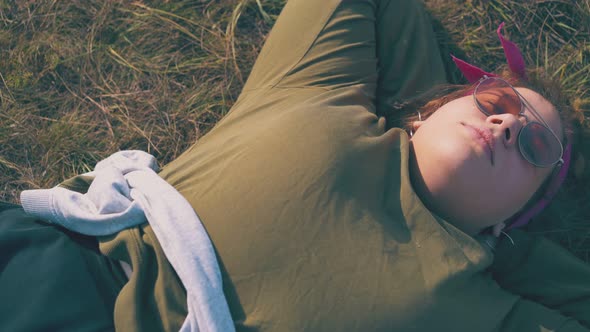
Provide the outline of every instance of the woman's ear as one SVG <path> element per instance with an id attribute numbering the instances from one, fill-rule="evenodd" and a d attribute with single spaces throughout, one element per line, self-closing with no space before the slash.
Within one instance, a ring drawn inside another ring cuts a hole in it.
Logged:
<path id="1" fill-rule="evenodd" d="M 415 132 L 420 128 L 425 121 L 420 120 L 418 121 L 414 121 L 412 124 L 412 131 Z"/>

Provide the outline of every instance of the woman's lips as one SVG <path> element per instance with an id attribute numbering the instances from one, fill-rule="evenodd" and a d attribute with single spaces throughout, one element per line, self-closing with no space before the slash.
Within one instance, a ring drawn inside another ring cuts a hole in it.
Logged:
<path id="1" fill-rule="evenodd" d="M 483 148 L 489 152 L 491 164 L 494 165 L 494 153 L 495 139 L 490 129 L 479 127 L 473 126 L 468 124 L 462 123 L 468 130 L 473 138 L 474 138 L 481 143 Z"/>

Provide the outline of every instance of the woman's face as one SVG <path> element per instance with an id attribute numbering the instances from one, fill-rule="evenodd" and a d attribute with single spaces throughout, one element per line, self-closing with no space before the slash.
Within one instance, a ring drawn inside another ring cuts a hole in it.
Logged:
<path id="1" fill-rule="evenodd" d="M 412 182 L 416 191 L 429 209 L 469 234 L 475 234 L 487 227 L 503 222 L 520 210 L 527 202 L 551 173 L 554 167 L 540 168 L 531 164 L 522 157 L 518 145 L 518 135 L 520 130 L 527 122 L 526 117 L 504 114 L 487 116 L 478 109 L 473 100 L 473 96 L 469 95 L 452 101 L 444 105 L 427 119 L 414 123 L 414 134 L 411 140 L 410 173 Z M 554 106 L 534 91 L 524 88 L 516 88 L 562 141 L 563 136 L 562 125 Z M 530 122 L 534 120 L 540 122 L 530 109 L 526 108 L 524 113 Z"/>

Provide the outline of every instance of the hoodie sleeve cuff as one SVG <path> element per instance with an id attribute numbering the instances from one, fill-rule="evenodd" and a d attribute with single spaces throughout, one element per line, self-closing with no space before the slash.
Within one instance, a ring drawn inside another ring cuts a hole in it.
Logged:
<path id="1" fill-rule="evenodd" d="M 53 196 L 49 189 L 38 189 L 36 190 L 26 190 L 21 193 L 20 198 L 21 204 L 25 212 L 30 215 L 35 216 L 45 221 L 49 221 L 53 222 L 56 217 L 53 212 Z"/>

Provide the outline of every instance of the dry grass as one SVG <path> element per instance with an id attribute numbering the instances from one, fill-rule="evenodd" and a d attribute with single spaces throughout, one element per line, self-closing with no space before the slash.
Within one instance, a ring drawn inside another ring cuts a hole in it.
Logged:
<path id="1" fill-rule="evenodd" d="M 120 149 L 142 149 L 154 154 L 162 165 L 172 160 L 212 127 L 229 109 L 237 97 L 262 42 L 283 5 L 283 0 L 156 1 L 90 0 L 58 1 L 54 0 L 0 1 L 0 200 L 17 202 L 18 193 L 24 189 L 50 187 L 71 176 L 90 170 L 97 161 Z M 451 52 L 491 70 L 504 61 L 500 46 L 494 32 L 499 22 L 505 21 L 507 36 L 522 47 L 528 64 L 543 66 L 550 75 L 561 80 L 565 89 L 578 106 L 582 128 L 588 132 L 587 114 L 590 110 L 590 40 L 590 0 L 576 1 L 551 0 L 541 1 L 481 1 L 427 0 L 427 4 L 437 22 L 436 27 L 444 55 Z M 577 177 L 570 178 L 568 189 L 537 224 L 537 230 L 564 244 L 580 257 L 589 260 L 590 209 L 584 208 L 587 201 L 588 168 L 580 167 L 578 158 Z M 582 156 L 589 156 L 588 146 L 581 144 L 578 150 Z M 459 75 L 454 71 L 450 78 L 458 81 Z"/>
<path id="2" fill-rule="evenodd" d="M 265 8 L 267 22 L 257 17 L 264 11 L 246 2 L 224 1 L 213 3 L 181 1 L 170 3 L 116 1 L 48 1 L 0 2 L 0 48 L 3 53 L 0 59 L 0 96 L 2 104 L 0 116 L 0 199 L 15 202 L 21 189 L 53 186 L 69 176 L 91 169 L 97 161 L 120 149 L 142 149 L 154 154 L 162 164 L 170 161 L 211 128 L 228 110 L 236 98 L 262 40 L 272 23 L 271 9 Z"/>

